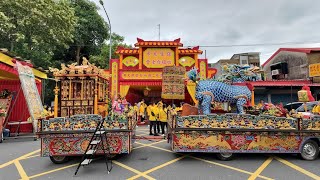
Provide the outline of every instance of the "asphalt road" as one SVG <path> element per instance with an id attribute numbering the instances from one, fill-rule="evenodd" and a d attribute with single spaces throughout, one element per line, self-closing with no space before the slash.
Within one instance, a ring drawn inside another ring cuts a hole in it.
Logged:
<path id="1" fill-rule="evenodd" d="M 232 179 L 281 179 L 285 180 L 320 179 L 320 159 L 313 161 L 308 161 L 300 160 L 296 155 L 262 154 L 239 154 L 231 161 L 220 161 L 215 158 L 214 154 L 199 154 L 195 153 L 181 154 L 176 154 L 170 151 L 170 145 L 164 140 L 158 141 L 138 140 L 134 145 L 135 148 L 131 154 L 117 157 L 113 162 L 113 168 L 110 174 L 107 174 L 105 162 L 101 159 L 97 159 L 87 167 L 81 167 L 77 175 L 73 175 L 80 158 L 75 158 L 66 164 L 58 165 L 52 163 L 49 158 L 39 156 L 40 141 L 33 141 L 33 139 L 25 139 L 23 140 L 12 140 L 4 141 L 0 146 L 0 180 L 29 179 L 110 179 L 114 180 L 119 179 L 141 179 L 188 180 L 198 180 L 219 179 L 223 180 Z M 137 128 L 137 134 L 144 135 L 148 133 L 147 127 Z"/>

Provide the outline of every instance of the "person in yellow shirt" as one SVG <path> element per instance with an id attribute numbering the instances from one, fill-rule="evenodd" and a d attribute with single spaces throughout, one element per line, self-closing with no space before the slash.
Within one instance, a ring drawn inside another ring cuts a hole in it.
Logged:
<path id="1" fill-rule="evenodd" d="M 257 109 L 261 109 L 264 105 L 265 104 L 263 100 L 261 99 L 257 106 Z"/>
<path id="2" fill-rule="evenodd" d="M 149 125 L 150 129 L 150 135 L 158 136 L 157 129 L 157 125 L 159 112 L 158 108 L 154 102 L 153 102 L 149 112 L 150 112 L 149 116 L 150 126 Z M 152 127 L 154 130 L 154 135 L 152 132 Z M 159 129 L 158 130 L 159 132 Z"/>
<path id="3" fill-rule="evenodd" d="M 145 122 L 144 122 L 146 117 L 145 116 L 145 110 L 147 106 L 144 102 L 144 98 L 140 103 L 139 111 L 139 115 L 140 121 L 143 125 Z"/>
<path id="4" fill-rule="evenodd" d="M 167 107 L 166 109 L 161 101 L 158 104 L 159 114 L 159 118 L 162 134 L 163 137 L 165 134 L 165 126 L 166 128 L 166 132 L 167 130 Z"/>
<path id="5" fill-rule="evenodd" d="M 135 115 L 138 115 L 139 117 L 139 109 L 137 105 L 137 103 L 134 103 L 133 109 L 135 113 Z"/>
<path id="6" fill-rule="evenodd" d="M 151 112 L 151 108 L 152 106 L 150 103 L 146 108 L 146 115 L 147 115 L 146 119 L 149 120 Z"/>
<path id="7" fill-rule="evenodd" d="M 314 114 L 318 114 L 316 115 L 320 114 L 320 101 L 318 104 L 313 107 L 312 112 Z"/>

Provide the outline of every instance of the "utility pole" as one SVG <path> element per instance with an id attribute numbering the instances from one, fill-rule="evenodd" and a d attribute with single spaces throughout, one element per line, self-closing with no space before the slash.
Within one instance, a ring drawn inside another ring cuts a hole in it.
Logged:
<path id="1" fill-rule="evenodd" d="M 103 0 L 99 0 L 99 2 L 103 8 L 108 20 L 109 26 L 109 31 L 110 29 L 109 36 L 109 61 L 111 60 L 111 56 L 112 42 L 112 38 L 111 23 L 109 17 L 106 10 L 104 6 Z"/>
<path id="2" fill-rule="evenodd" d="M 160 24 L 158 24 L 158 36 L 160 42 Z"/>

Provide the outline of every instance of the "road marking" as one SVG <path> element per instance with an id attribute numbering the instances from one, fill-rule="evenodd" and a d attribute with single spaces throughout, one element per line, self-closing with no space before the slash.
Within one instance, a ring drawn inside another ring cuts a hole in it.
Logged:
<path id="1" fill-rule="evenodd" d="M 134 143 L 138 144 L 143 146 L 134 147 L 133 149 L 138 149 L 143 147 L 147 147 L 155 144 L 161 143 L 166 141 L 167 140 L 163 140 L 155 142 L 148 144 L 141 143 L 137 142 Z"/>
<path id="2" fill-rule="evenodd" d="M 255 172 L 247 179 L 250 180 L 255 180 L 266 167 L 272 162 L 273 158 L 274 157 L 269 157 Z"/>
<path id="3" fill-rule="evenodd" d="M 180 154 L 182 153 L 177 153 L 170 150 L 155 146 L 154 147 L 152 143 L 148 144 L 147 144 L 136 142 L 138 144 L 143 145 L 143 147 L 150 147 L 164 151 L 176 154 Z M 140 145 L 139 147 L 141 147 Z"/>
<path id="4" fill-rule="evenodd" d="M 146 175 L 157 170 L 167 166 L 184 158 L 190 155 L 185 155 L 183 156 L 182 156 L 178 158 L 172 160 L 160 165 L 150 169 L 140 174 L 134 176 L 126 180 L 133 180 L 138 178 L 144 175 Z"/>
<path id="5" fill-rule="evenodd" d="M 72 167 L 76 166 L 79 164 L 77 163 L 75 164 L 70 165 L 55 169 L 43 172 L 44 173 L 40 173 L 32 176 L 29 176 L 30 179 L 41 176 L 52 173 L 58 171 Z"/>
<path id="6" fill-rule="evenodd" d="M 135 130 L 138 132 L 142 132 L 147 133 L 146 131 L 148 130 Z"/>
<path id="7" fill-rule="evenodd" d="M 320 176 L 314 174 L 294 164 L 288 161 L 278 157 L 274 157 L 275 159 L 284 164 L 304 174 L 314 179 L 320 179 Z"/>
<path id="8" fill-rule="evenodd" d="M 12 164 L 17 160 L 21 160 L 36 153 L 40 152 L 40 149 L 39 149 L 37 150 L 36 150 L 21 156 L 17 158 L 12 160 L 0 165 L 0 169 L 5 167 L 11 164 Z"/>
<path id="9" fill-rule="evenodd" d="M 20 159 L 23 160 L 28 159 L 36 157 L 40 157 L 40 154 L 35 155 L 26 157 L 24 159 Z"/>
<path id="10" fill-rule="evenodd" d="M 117 161 L 113 161 L 113 163 L 123 168 L 133 172 L 137 174 L 136 176 L 140 175 L 138 176 L 141 177 L 141 176 L 147 179 L 152 180 L 157 180 L 147 175 L 142 173 L 142 172 L 128 166 L 124 164 Z"/>
<path id="11" fill-rule="evenodd" d="M 222 167 L 236 171 L 247 174 L 251 175 L 254 173 L 247 171 L 237 168 L 230 166 L 215 162 L 200 158 L 189 155 L 189 157 L 195 159 L 205 162 L 216 165 Z M 149 147 L 150 147 L 164 151 L 177 154 L 182 155 L 182 153 L 173 152 L 173 151 L 166 149 L 155 146 L 149 145 Z M 274 179 L 270 178 L 260 175 L 257 176 L 257 177 L 268 180 L 272 180 Z M 141 142 L 140 144 L 142 144 Z"/>
<path id="12" fill-rule="evenodd" d="M 246 174 L 252 175 L 253 173 L 248 171 L 237 168 L 223 164 L 212 161 L 211 161 L 204 159 L 192 156 L 188 156 L 191 158 L 199 160 L 205 162 L 216 165 L 222 167 L 236 171 Z M 268 180 L 272 180 L 274 179 L 270 178 L 260 175 L 258 175 L 258 177 L 264 179 Z"/>
<path id="13" fill-rule="evenodd" d="M 150 133 L 143 133 L 141 134 L 136 134 L 135 136 L 141 137 L 142 136 L 148 135 Z"/>
<path id="14" fill-rule="evenodd" d="M 22 180 L 29 180 L 29 178 L 24 169 L 18 160 L 15 160 L 14 163 L 17 169 Z"/>

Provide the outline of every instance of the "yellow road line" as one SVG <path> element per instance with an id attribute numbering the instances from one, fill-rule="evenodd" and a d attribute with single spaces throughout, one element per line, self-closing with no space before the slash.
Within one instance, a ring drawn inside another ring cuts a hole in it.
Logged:
<path id="1" fill-rule="evenodd" d="M 164 151 L 176 154 L 180 154 L 182 153 L 177 153 L 170 150 L 155 146 L 152 145 L 152 143 L 148 144 L 138 143 L 137 141 L 137 144 L 143 145 L 145 147 L 150 147 Z M 139 147 L 141 147 L 140 145 Z"/>
<path id="2" fill-rule="evenodd" d="M 143 146 L 134 147 L 133 149 L 139 149 L 139 148 L 151 146 L 159 143 L 165 142 L 167 140 L 162 140 L 160 141 L 155 142 L 148 144 L 141 143 L 137 142 L 134 143 L 138 144 Z"/>
<path id="3" fill-rule="evenodd" d="M 269 157 L 255 172 L 247 179 L 250 180 L 255 180 L 266 167 L 272 162 L 273 158 L 271 157 Z"/>
<path id="4" fill-rule="evenodd" d="M 247 174 L 251 175 L 252 174 L 254 173 L 247 171 L 237 168 L 230 166 L 215 162 L 207 160 L 189 155 L 189 157 L 195 159 L 205 162 L 216 165 L 222 167 L 236 171 Z M 149 145 L 149 147 L 150 147 L 164 151 L 176 154 L 178 154 L 182 155 L 182 153 L 173 152 L 173 151 L 166 149 L 155 146 Z M 268 180 L 272 180 L 272 178 L 270 178 L 260 175 L 258 175 L 258 177 L 264 179 Z M 143 143 L 138 143 L 141 144 Z"/>
<path id="5" fill-rule="evenodd" d="M 152 172 L 162 168 L 171 164 L 184 158 L 188 156 L 189 155 L 186 155 L 182 156 L 178 158 L 172 160 L 160 165 L 146 171 L 140 174 L 138 174 L 126 180 L 133 180 L 138 178 L 144 175 L 146 175 Z"/>
<path id="6" fill-rule="evenodd" d="M 222 167 L 236 171 L 246 174 L 249 174 L 250 175 L 254 173 L 248 171 L 237 168 L 223 164 L 215 162 L 200 158 L 192 156 L 188 156 L 191 158 L 199 160 L 205 162 L 216 165 Z M 260 175 L 258 175 L 258 177 L 264 179 L 268 180 L 272 180 L 274 179 L 270 178 Z"/>
<path id="7" fill-rule="evenodd" d="M 32 178 L 34 178 L 48 174 L 58 171 L 72 167 L 76 166 L 79 164 L 78 163 L 70 165 L 55 169 L 43 172 L 44 173 L 40 173 L 32 176 L 29 176 L 30 180 Z"/>
<path id="8" fill-rule="evenodd" d="M 145 129 L 147 130 L 143 130 L 139 129 L 141 130 L 135 130 L 139 132 L 145 132 L 149 130 Z"/>
<path id="9" fill-rule="evenodd" d="M 133 172 L 140 176 L 141 176 L 147 179 L 152 180 L 157 180 L 147 175 L 142 173 L 142 172 L 128 166 L 124 164 L 117 161 L 113 161 L 113 163 L 123 168 Z"/>
<path id="10" fill-rule="evenodd" d="M 17 158 L 12 160 L 0 165 L 0 169 L 5 167 L 9 165 L 14 163 L 14 161 L 19 160 L 21 160 L 36 153 L 40 152 L 40 149 L 36 150 L 21 156 Z"/>
<path id="11" fill-rule="evenodd" d="M 29 178 L 24 169 L 18 160 L 15 160 L 14 163 L 17 169 L 22 180 L 28 180 Z"/>
<path id="12" fill-rule="evenodd" d="M 142 136 L 148 135 L 150 133 L 143 133 L 141 134 L 136 134 L 135 136 L 141 137 Z"/>
<path id="13" fill-rule="evenodd" d="M 36 157 L 40 157 L 40 154 L 35 155 L 26 157 L 24 159 L 20 159 L 23 160 Z"/>
<path id="14" fill-rule="evenodd" d="M 288 161 L 278 157 L 274 157 L 275 159 L 284 164 L 304 174 L 314 179 L 320 179 L 320 176 L 314 174 L 294 164 Z"/>

